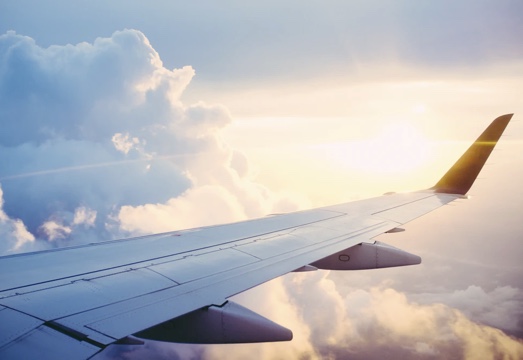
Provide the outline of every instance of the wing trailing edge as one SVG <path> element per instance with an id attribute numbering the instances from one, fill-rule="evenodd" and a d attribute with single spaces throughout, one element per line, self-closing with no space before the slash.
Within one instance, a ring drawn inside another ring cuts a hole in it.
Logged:
<path id="1" fill-rule="evenodd" d="M 514 114 L 507 114 L 498 117 L 489 125 L 479 137 L 446 173 L 431 190 L 441 193 L 465 195 L 473 184 L 488 158 L 512 117 Z"/>

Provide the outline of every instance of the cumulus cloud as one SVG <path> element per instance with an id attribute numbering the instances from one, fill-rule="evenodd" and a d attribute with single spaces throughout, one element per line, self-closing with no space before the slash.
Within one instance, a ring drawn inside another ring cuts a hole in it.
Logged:
<path id="1" fill-rule="evenodd" d="M 229 193 L 221 187 L 208 185 L 187 190 L 187 191 L 178 197 L 169 200 L 164 204 L 147 204 L 134 207 L 130 206 L 123 206 L 118 214 L 118 219 L 121 224 L 122 229 L 131 232 L 145 233 L 162 232 L 170 230 L 174 228 L 188 228 L 207 225 L 211 223 L 223 223 L 246 218 L 241 205 L 236 197 Z M 206 203 L 206 207 L 200 207 L 202 203 Z"/>
<path id="2" fill-rule="evenodd" d="M 20 219 L 12 219 L 2 210 L 3 204 L 3 192 L 0 187 L 0 236 L 2 240 L 0 243 L 0 254 L 10 253 L 10 252 L 23 250 L 27 245 L 32 243 L 35 241 L 35 237 L 28 231 L 23 223 Z"/>
<path id="3" fill-rule="evenodd" d="M 82 224 L 87 227 L 93 226 L 96 219 L 96 215 L 97 215 L 96 211 L 89 209 L 85 207 L 80 207 L 75 210 L 75 212 L 73 222 L 76 225 L 80 225 Z"/>
<path id="4" fill-rule="evenodd" d="M 110 38 L 98 38 L 94 42 L 44 48 L 37 45 L 34 40 L 11 31 L 0 36 L 0 116 L 3 128 L 0 134 L 0 178 L 4 191 L 4 211 L 10 217 L 19 219 L 36 238 L 54 246 L 62 246 L 75 242 L 96 241 L 138 233 L 201 225 L 210 219 L 214 222 L 224 222 L 264 215 L 279 207 L 288 208 L 289 199 L 273 194 L 263 186 L 250 181 L 247 161 L 243 155 L 225 144 L 220 136 L 220 130 L 231 122 L 231 116 L 224 106 L 207 104 L 201 101 L 186 106 L 179 98 L 195 74 L 191 66 L 170 70 L 165 68 L 158 54 L 141 32 L 133 30 L 116 31 Z M 296 202 L 290 200 L 291 208 L 296 208 Z"/>
<path id="5" fill-rule="evenodd" d="M 330 279 L 326 270 L 313 273 L 290 274 L 265 284 L 232 299 L 293 330 L 294 338 L 292 342 L 242 345 L 200 345 L 149 343 L 143 347 L 112 347 L 106 352 L 99 355 L 98 359 L 120 358 L 125 359 L 153 358 L 158 359 L 221 359 L 225 357 L 233 359 L 252 358 L 254 353 L 257 359 L 366 359 L 389 358 L 414 359 L 466 359 L 489 358 L 518 359 L 523 356 L 523 342 L 507 335 L 498 329 L 471 320 L 463 312 L 445 304 L 436 302 L 424 304 L 411 300 L 408 295 L 384 284 L 345 291 Z"/>
<path id="6" fill-rule="evenodd" d="M 521 319 L 523 315 L 523 297 L 519 289 L 512 286 L 499 286 L 489 291 L 477 285 L 471 285 L 463 289 L 457 289 L 453 291 L 445 292 L 424 293 L 412 295 L 412 298 L 419 302 L 424 304 L 437 303 L 443 303 L 461 311 L 466 316 L 480 323 L 502 329 L 507 332 L 520 336 L 523 332 L 521 325 Z"/>
<path id="7" fill-rule="evenodd" d="M 268 284 L 251 306 L 270 303 L 275 308 L 289 304 L 293 305 L 290 312 L 296 314 L 297 321 L 290 321 L 281 315 L 281 322 L 299 331 L 303 328 L 307 330 L 306 345 L 314 350 L 307 353 L 310 358 L 350 359 L 381 358 L 430 359 L 442 358 L 455 359 L 497 358 L 517 359 L 523 356 L 523 342 L 506 335 L 502 331 L 469 319 L 464 313 L 448 305 L 440 303 L 421 304 L 410 299 L 406 294 L 391 288 L 385 284 L 342 291 L 337 284 L 328 277 L 328 272 L 291 274 L 283 278 L 285 290 L 287 294 L 285 299 L 266 301 L 271 290 L 278 287 L 277 282 Z"/>

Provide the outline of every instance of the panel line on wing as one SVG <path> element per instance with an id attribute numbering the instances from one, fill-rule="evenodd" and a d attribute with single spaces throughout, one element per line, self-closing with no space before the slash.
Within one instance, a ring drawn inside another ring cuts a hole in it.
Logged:
<path id="1" fill-rule="evenodd" d="M 202 279 L 185 284 L 173 289 L 156 293 L 154 297 L 146 295 L 141 298 L 134 299 L 135 305 L 128 302 L 121 307 L 116 315 L 112 310 L 107 313 L 108 317 L 103 316 L 104 310 L 110 309 L 101 309 L 102 313 L 96 315 L 92 313 L 87 317 L 99 319 L 84 325 L 93 330 L 114 337 L 120 337 L 118 321 L 125 322 L 125 318 L 133 318 L 133 322 L 144 321 L 152 325 L 154 316 L 167 316 L 166 313 L 156 314 L 159 308 L 175 317 L 178 312 L 183 313 L 210 304 L 207 302 L 215 303 L 220 302 L 223 296 L 230 296 L 278 276 L 291 271 L 300 264 L 310 262 L 318 256 L 326 256 L 362 241 L 361 237 L 368 239 L 365 235 L 374 236 L 395 225 L 387 221 L 373 222 L 364 228 L 336 239 L 327 240 L 328 244 L 322 243 L 312 244 L 307 247 L 298 250 L 290 256 L 286 254 L 281 254 L 268 259 L 235 269 L 219 275 L 212 275 Z M 147 314 L 147 318 L 143 318 L 139 321 L 136 317 L 138 313 Z M 187 304 L 185 298 L 191 294 L 191 302 Z M 178 304 L 175 310 L 167 304 Z M 318 255 L 317 251 L 313 256 L 313 250 L 320 250 Z M 154 315 L 148 309 L 155 309 Z M 148 327 L 143 323 L 141 329 Z M 249 285 L 243 284 L 247 281 Z"/>
<path id="2" fill-rule="evenodd" d="M 384 212 L 398 208 L 404 207 L 410 204 L 411 204 L 436 196 L 433 194 L 429 194 L 428 196 L 421 198 L 413 200 L 412 201 L 399 204 L 373 213 L 370 215 L 376 215 L 381 213 Z"/>
<path id="3" fill-rule="evenodd" d="M 124 268 L 194 252 L 234 243 L 238 241 L 276 232 L 329 219 L 343 214 L 336 215 L 331 212 L 322 210 L 316 210 L 309 213 L 295 213 L 269 218 L 257 219 L 258 224 L 255 228 L 249 226 L 254 220 L 234 224 L 229 227 L 221 225 L 199 229 L 198 231 L 190 232 L 185 235 L 181 231 L 182 237 L 187 236 L 196 241 L 164 242 L 172 248 L 166 248 L 160 244 L 154 244 L 154 251 L 146 244 L 135 244 L 139 247 L 133 252 L 129 249 L 120 247 L 127 244 L 125 241 L 70 248 L 69 257 L 65 258 L 53 251 L 46 251 L 39 253 L 20 254 L 3 257 L 0 263 L 0 286 L 6 286 L 0 292 L 16 290 L 28 286 L 34 286 L 57 281 L 61 281 L 82 276 L 89 275 L 108 270 L 118 270 Z M 38 272 L 21 265 L 24 261 L 39 262 L 47 267 L 48 272 Z M 9 277 L 7 271 L 2 271 L 4 267 L 27 273 L 25 277 Z M 63 274 L 64 268 L 64 259 L 70 262 L 70 266 L 65 266 L 66 269 L 71 268 L 74 273 L 53 277 L 52 273 Z M 166 241 L 167 236 L 163 235 L 159 237 L 150 236 L 143 239 L 144 240 Z M 119 252 L 123 249 L 126 256 L 114 257 L 110 253 Z M 98 263 L 86 261 L 92 256 L 97 255 Z M 141 257 L 143 252 L 153 251 L 149 257 Z M 76 254 L 81 250 L 83 255 L 77 258 Z M 74 262 L 70 257 L 74 255 Z M 198 240 L 202 243 L 198 246 Z M 90 252 L 86 254 L 84 250 Z M 217 243 L 216 239 L 220 239 Z"/>
<path id="4" fill-rule="evenodd" d="M 36 328 L 44 322 L 41 320 L 18 311 L 3 306 L 0 310 L 0 348 L 11 341 Z"/>
<path id="5" fill-rule="evenodd" d="M 251 255 L 235 251 L 231 248 L 227 248 L 199 255 L 160 264 L 153 265 L 147 268 L 153 270 L 180 284 L 195 280 L 207 276 L 211 273 L 217 274 L 232 270 L 239 267 L 259 261 L 259 259 Z"/>

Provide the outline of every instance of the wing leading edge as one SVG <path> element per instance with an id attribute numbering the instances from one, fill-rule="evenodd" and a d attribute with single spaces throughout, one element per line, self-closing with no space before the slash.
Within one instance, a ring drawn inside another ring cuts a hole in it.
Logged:
<path id="1" fill-rule="evenodd" d="M 463 196 L 469 190 L 511 118 L 511 114 L 496 118 L 432 189 L 406 194 L 395 194 L 311 210 L 235 223 L 56 250 L 0 257 L 0 358 L 87 359 L 112 344 L 141 342 L 132 335 L 148 339 L 175 342 L 223 343 L 291 340 L 290 331 L 253 312 L 227 300 L 231 296 L 292 271 L 314 270 L 318 268 L 342 270 L 375 268 L 416 264 L 421 258 L 370 239 L 383 233 L 398 231 L 399 226 Z"/>

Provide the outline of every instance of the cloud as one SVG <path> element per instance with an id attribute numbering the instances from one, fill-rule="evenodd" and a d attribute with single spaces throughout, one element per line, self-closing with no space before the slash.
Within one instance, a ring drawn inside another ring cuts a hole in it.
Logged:
<path id="1" fill-rule="evenodd" d="M 4 119 L 0 140 L 0 178 L 4 192 L 4 211 L 10 217 L 20 219 L 37 241 L 50 246 L 70 245 L 75 242 L 97 241 L 140 233 L 250 218 L 299 207 L 298 202 L 287 196 L 273 193 L 263 186 L 251 181 L 248 160 L 239 152 L 229 147 L 221 138 L 220 131 L 231 122 L 231 116 L 224 106 L 207 104 L 201 101 L 186 105 L 179 99 L 194 75 L 194 70 L 189 66 L 171 70 L 165 68 L 158 54 L 141 32 L 134 30 L 116 31 L 110 38 L 97 38 L 94 42 L 42 48 L 31 38 L 10 31 L 0 37 L 0 118 Z"/>
<path id="2" fill-rule="evenodd" d="M 191 67 L 168 70 L 144 34 L 134 30 L 124 30 L 94 41 L 75 45 L 39 47 L 33 39 L 10 32 L 0 36 L 0 116 L 3 128 L 0 134 L 0 181 L 2 185 L 0 220 L 1 252 L 7 253 L 109 239 L 117 237 L 252 218 L 274 212 L 292 211 L 307 204 L 306 199 L 284 193 L 276 193 L 252 179 L 253 169 L 247 158 L 224 142 L 221 131 L 233 121 L 227 107 L 200 102 L 185 105 L 181 97 L 195 74 Z M 139 358 L 221 358 L 226 355 L 241 358 L 256 353 L 262 358 L 364 358 L 385 356 L 403 358 L 472 358 L 478 354 L 512 358 L 522 357 L 521 342 L 488 325 L 519 331 L 521 326 L 514 316 L 519 310 L 521 290 L 516 286 L 479 286 L 460 287 L 444 278 L 449 270 L 430 267 L 419 274 L 405 275 L 396 282 L 390 280 L 394 272 L 387 273 L 388 281 L 373 281 L 365 286 L 366 275 L 351 275 L 352 287 L 340 281 L 338 276 L 324 272 L 290 275 L 238 296 L 239 302 L 294 330 L 296 339 L 291 343 L 236 346 L 212 346 L 168 345 L 149 342 L 142 348 L 113 346 L 102 356 L 126 359 Z M 423 278 L 432 274 L 440 292 L 430 293 Z"/>
<path id="3" fill-rule="evenodd" d="M 153 150 L 149 152 L 137 147 L 124 154 L 120 153 L 122 145 L 111 140 L 119 134 L 132 132 L 144 141 L 154 138 L 155 127 L 165 126 L 170 122 L 167 116 L 155 117 L 155 106 L 162 107 L 162 98 L 147 102 L 145 96 L 154 97 L 155 89 L 162 88 L 163 105 L 170 113 L 183 112 L 181 105 L 171 104 L 167 97 L 182 91 L 193 75 L 192 68 L 170 71 L 162 67 L 158 55 L 140 32 L 130 30 L 115 33 L 112 38 L 97 39 L 94 43 L 41 48 L 30 38 L 9 32 L 0 37 L 2 68 L 0 79 L 0 117 L 4 120 L 0 143 L 3 155 L 0 161 L 5 198 L 4 208 L 7 213 L 22 220 L 31 232 L 47 239 L 74 237 L 76 233 L 63 224 L 66 218 L 72 219 L 77 208 L 85 207 L 97 212 L 99 216 L 92 221 L 98 231 L 98 240 L 111 236 L 104 228 L 107 218 L 115 206 L 126 204 L 141 204 L 147 201 L 163 201 L 184 191 L 191 183 L 174 164 L 166 159 L 152 160 Z M 163 193 L 140 190 L 148 186 L 163 189 Z M 132 116 L 149 113 L 149 117 Z M 167 174 L 170 181 L 164 181 Z"/>
<path id="4" fill-rule="evenodd" d="M 174 229 L 197 227 L 211 224 L 229 222 L 247 218 L 237 198 L 219 186 L 205 185 L 188 190 L 178 197 L 170 199 L 164 204 L 147 204 L 134 207 L 130 206 L 123 206 L 118 213 L 118 219 L 123 230 L 131 232 L 146 233 L 163 232 Z M 204 202 L 207 206 L 201 207 Z"/>
<path id="5" fill-rule="evenodd" d="M 523 300 L 520 289 L 510 286 L 499 286 L 490 291 L 484 289 L 477 285 L 471 285 L 463 289 L 459 289 L 446 293 L 424 293 L 411 296 L 418 301 L 425 304 L 434 303 L 443 303 L 460 311 L 469 318 L 473 319 L 477 322 L 502 329 L 507 332 L 520 336 L 523 332 L 521 325 L 521 319 L 523 315 Z"/>
<path id="6" fill-rule="evenodd" d="M 73 222 L 76 225 L 83 225 L 87 227 L 93 226 L 96 219 L 96 215 L 97 215 L 96 211 L 89 209 L 85 207 L 80 207 L 75 210 L 75 212 Z"/>
<path id="7" fill-rule="evenodd" d="M 23 251 L 24 248 L 35 241 L 35 237 L 28 231 L 23 223 L 20 219 L 10 219 L 2 209 L 3 205 L 3 192 L 0 187 L 0 236 L 2 240 L 0 243 L 0 254 L 8 254 L 11 252 Z"/>
<path id="8" fill-rule="evenodd" d="M 298 274 L 285 277 L 287 292 L 312 333 L 310 340 L 314 349 L 325 358 L 401 358 L 410 359 L 457 358 L 474 359 L 480 357 L 491 358 L 502 357 L 516 359 L 523 355 L 523 342 L 508 336 L 499 330 L 470 320 L 465 314 L 451 306 L 440 303 L 420 304 L 411 300 L 406 294 L 391 288 L 386 285 L 354 288 L 347 292 L 340 291 L 338 285 L 330 279 L 324 271 L 311 274 Z"/>
<path id="9" fill-rule="evenodd" d="M 461 311 L 442 303 L 423 304 L 410 300 L 408 295 L 385 285 L 354 288 L 347 292 L 341 291 L 339 285 L 329 279 L 327 271 L 319 271 L 314 273 L 289 274 L 234 297 L 234 300 L 293 330 L 294 336 L 293 342 L 239 345 L 198 345 L 149 343 L 144 347 L 112 347 L 106 352 L 99 355 L 98 359 L 111 358 L 117 354 L 126 359 L 152 358 L 163 359 L 204 359 L 211 360 L 224 358 L 239 359 L 255 355 L 257 359 L 299 358 L 304 359 L 360 359 L 391 358 L 414 359 L 466 359 L 489 358 L 520 359 L 523 354 L 523 342 L 507 335 L 498 329 L 471 320 Z"/>

